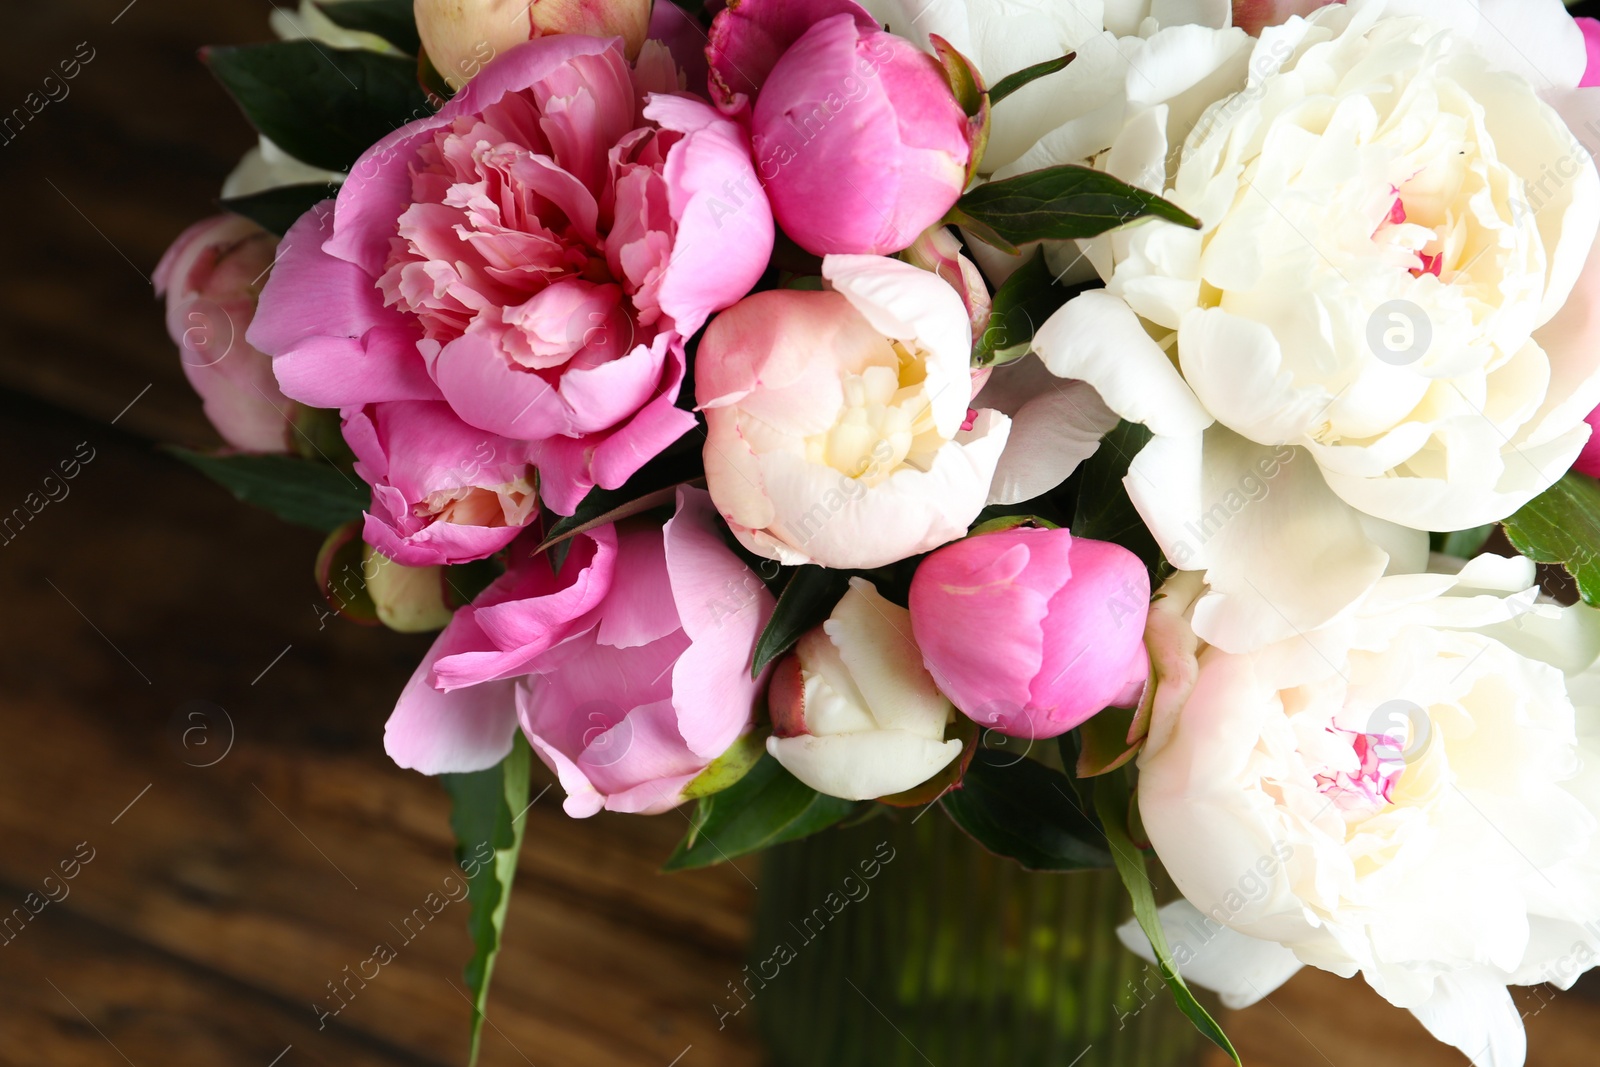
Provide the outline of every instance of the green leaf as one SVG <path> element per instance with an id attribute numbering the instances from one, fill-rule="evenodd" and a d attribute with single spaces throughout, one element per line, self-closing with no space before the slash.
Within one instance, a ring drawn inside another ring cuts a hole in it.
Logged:
<path id="1" fill-rule="evenodd" d="M 1563 565 L 1574 578 L 1583 601 L 1592 606 L 1600 605 L 1600 482 L 1579 473 L 1570 473 L 1503 522 L 1507 537 L 1518 552 L 1538 563 Z"/>
<path id="2" fill-rule="evenodd" d="M 1133 459 L 1153 436 L 1142 424 L 1122 421 L 1103 438 L 1095 454 L 1083 464 L 1074 518 L 1069 527 L 1074 535 L 1118 544 L 1134 552 L 1153 571 L 1160 561 L 1160 549 L 1130 499 L 1123 482 Z"/>
<path id="3" fill-rule="evenodd" d="M 848 589 L 850 573 L 806 564 L 793 572 L 779 597 L 773 613 L 757 642 L 751 677 L 756 677 L 770 663 L 791 649 L 804 633 L 825 621 Z"/>
<path id="4" fill-rule="evenodd" d="M 1101 832 L 1073 798 L 1071 782 L 1066 776 L 1034 760 L 1009 752 L 980 747 L 958 788 L 945 795 L 940 802 L 952 821 L 988 851 L 1017 861 L 1025 870 L 1060 871 L 1110 866 L 1112 858 L 1101 843 Z"/>
<path id="5" fill-rule="evenodd" d="M 308 39 L 237 47 L 211 47 L 202 51 L 202 58 L 257 129 L 298 160 L 323 169 L 348 172 L 366 149 L 404 124 L 432 114 L 412 59 L 360 50 L 338 50 Z"/>
<path id="6" fill-rule="evenodd" d="M 996 105 L 1007 97 L 1031 82 L 1064 69 L 1069 65 L 1076 56 L 1075 52 L 1068 55 L 1029 66 L 1002 79 L 989 90 L 990 106 Z"/>
<path id="7" fill-rule="evenodd" d="M 1432 551 L 1463 559 L 1470 559 L 1479 554 L 1494 531 L 1495 526 L 1491 524 L 1470 529 L 1445 533 L 1434 533 L 1430 535 L 1430 546 Z"/>
<path id="8" fill-rule="evenodd" d="M 1091 168 L 1063 164 L 982 185 L 961 196 L 947 220 L 965 226 L 996 247 L 1012 251 L 1021 244 L 1042 239 L 1061 240 L 1096 236 L 1143 217 L 1156 217 L 1198 230 L 1200 222 L 1170 202 Z"/>
<path id="9" fill-rule="evenodd" d="M 659 507 L 673 504 L 678 487 L 704 477 L 704 469 L 699 448 L 676 446 L 646 463 L 622 487 L 612 490 L 597 487 L 588 493 L 570 516 L 558 517 L 547 529 L 544 540 L 536 551 L 546 551 L 554 546 L 590 529 Z"/>
<path id="10" fill-rule="evenodd" d="M 709 866 L 788 841 L 800 839 L 834 825 L 853 812 L 854 802 L 820 794 L 795 778 L 767 753 L 729 789 L 701 799 L 688 835 L 662 867 L 668 872 Z"/>
<path id="11" fill-rule="evenodd" d="M 977 340 L 974 349 L 974 365 L 981 366 L 997 364 L 1026 354 L 1039 327 L 1068 300 L 1082 290 L 1057 285 L 1041 248 L 1012 274 L 995 292 L 989 325 Z"/>
<path id="12" fill-rule="evenodd" d="M 247 217 L 272 233 L 283 236 L 298 219 L 318 204 L 335 196 L 338 189 L 325 183 L 282 186 L 245 196 L 221 199 L 220 204 L 225 210 Z"/>
<path id="13" fill-rule="evenodd" d="M 1236 1066 L 1242 1064 L 1239 1055 L 1222 1029 L 1196 999 L 1174 965 L 1159 918 L 1153 886 L 1147 874 L 1143 856 L 1129 835 L 1130 796 L 1125 775 L 1117 772 L 1096 779 L 1095 803 L 1117 870 L 1132 898 L 1134 917 L 1150 941 L 1158 962 L 1158 969 L 1173 995 L 1179 1008 L 1203 1034 L 1231 1057 Z"/>
<path id="14" fill-rule="evenodd" d="M 682 794 L 685 799 L 698 799 L 711 796 L 732 787 L 754 768 L 766 752 L 765 741 L 770 732 L 766 727 L 758 727 L 747 732 L 684 787 Z"/>
<path id="15" fill-rule="evenodd" d="M 468 1065 L 476 1064 L 492 972 L 501 944 L 510 901 L 510 891 L 526 826 L 530 775 L 530 748 L 519 730 L 514 734 L 512 751 L 498 766 L 484 771 L 461 774 L 443 774 L 439 778 L 452 799 L 451 825 L 457 839 L 456 858 L 468 880 L 470 909 L 468 921 L 475 950 L 463 973 L 474 1005 Z"/>
<path id="16" fill-rule="evenodd" d="M 413 0 L 320 0 L 316 5 L 329 20 L 346 29 L 373 34 L 383 39 L 405 54 L 415 56 L 421 49 L 420 39 L 415 21 Z"/>
<path id="17" fill-rule="evenodd" d="M 326 532 L 359 519 L 370 501 L 370 490 L 356 476 L 329 465 L 284 455 L 206 454 L 170 445 L 166 450 L 228 489 L 237 499 L 262 508 L 291 523 Z"/>

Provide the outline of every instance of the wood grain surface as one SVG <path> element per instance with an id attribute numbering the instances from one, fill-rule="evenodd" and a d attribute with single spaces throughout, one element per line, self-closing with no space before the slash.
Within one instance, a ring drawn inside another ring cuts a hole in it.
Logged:
<path id="1" fill-rule="evenodd" d="M 56 896 L 0 944 L 0 1066 L 266 1067 L 462 1064 L 469 1012 L 459 973 L 470 951 L 458 903 L 425 925 L 407 919 L 452 872 L 447 800 L 433 781 L 395 768 L 381 753 L 382 721 L 426 642 L 324 617 L 309 578 L 318 537 L 252 512 L 155 450 L 152 441 L 214 442 L 167 339 L 147 280 L 163 249 L 184 226 L 207 213 L 222 178 L 253 137 L 193 57 L 198 45 L 262 39 L 271 3 L 223 0 L 59 0 L 10 6 L 0 50 L 0 114 L 19 106 L 85 41 L 94 53 L 63 98 L 0 137 L 0 178 L 8 195 L 0 301 L 0 514 L 21 503 L 61 461 L 93 453 L 60 498 L 0 548 L 0 912 Z M 755 864 L 668 876 L 655 870 L 682 832 L 683 817 L 566 819 L 553 789 L 533 805 L 485 1039 L 484 1065 L 751 1067 L 764 1061 L 746 1017 L 719 1031 L 712 1005 L 741 966 L 759 872 Z M 1358 983 L 1305 972 L 1263 1004 L 1225 1020 L 1250 1065 L 1445 1065 L 1463 1061 Z M 1591 1065 L 1600 1046 L 1600 1006 L 1581 993 L 1527 993 L 1531 1065 Z M 401 947 L 376 978 L 331 997 L 380 941 Z M 64 884 L 60 864 L 93 853 Z"/>

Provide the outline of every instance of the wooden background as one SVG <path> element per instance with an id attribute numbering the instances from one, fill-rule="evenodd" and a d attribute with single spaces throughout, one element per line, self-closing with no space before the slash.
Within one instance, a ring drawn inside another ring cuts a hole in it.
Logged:
<path id="1" fill-rule="evenodd" d="M 251 512 L 153 449 L 153 441 L 213 442 L 163 331 L 147 278 L 170 239 L 207 211 L 223 176 L 253 138 L 193 57 L 198 45 L 263 39 L 270 3 L 231 0 L 57 0 L 8 5 L 0 48 L 0 112 L 15 107 L 85 41 L 94 53 L 66 96 L 0 141 L 6 212 L 0 283 L 0 513 L 18 505 L 65 458 L 93 453 L 63 500 L 51 504 L 0 551 L 0 910 L 18 905 L 75 853 L 92 856 L 66 890 L 0 947 L 0 1064 L 21 1066 L 460 1065 L 469 1012 L 459 974 L 469 950 L 460 905 L 451 905 L 321 1029 L 315 1003 L 364 958 L 452 872 L 446 800 L 432 781 L 390 766 L 381 750 L 382 721 L 425 642 L 323 618 L 308 574 L 318 538 Z M 485 1065 L 746 1067 L 763 1061 L 745 1016 L 719 1032 L 711 1006 L 742 964 L 757 865 L 670 876 L 655 871 L 683 829 L 681 817 L 565 819 L 553 791 L 533 806 L 485 1040 Z M 1252 1065 L 1435 1065 L 1463 1062 L 1359 984 L 1305 972 L 1265 1003 L 1225 1021 Z M 1600 1005 L 1583 992 L 1527 996 L 1532 1065 L 1593 1064 L 1600 1037 Z"/>

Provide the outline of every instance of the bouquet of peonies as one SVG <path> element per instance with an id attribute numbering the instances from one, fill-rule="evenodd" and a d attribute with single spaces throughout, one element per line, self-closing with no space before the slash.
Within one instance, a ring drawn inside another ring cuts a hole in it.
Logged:
<path id="1" fill-rule="evenodd" d="M 497 950 L 534 755 L 558 777 L 569 816 L 695 808 L 671 870 L 718 862 L 890 807 L 940 810 L 990 851 L 1043 871 L 1114 863 L 1134 897 L 1123 941 L 1158 965 L 1186 1015 L 1232 1053 L 1185 979 L 1248 1005 L 1306 964 L 1365 981 L 1479 1064 L 1521 1065 L 1526 1042 L 1508 985 L 1570 984 L 1600 958 L 1600 618 L 1600 448 L 1588 440 L 1600 397 L 1600 88 L 1600 27 L 1551 0 L 947 0 L 732 0 L 727 4 L 492 0 L 309 2 L 274 19 L 283 42 L 203 53 L 262 137 L 222 191 L 227 213 L 180 236 L 155 276 L 189 377 L 229 449 L 180 455 L 246 499 L 329 534 L 316 573 L 333 608 L 356 620 L 440 634 L 397 701 L 384 744 L 399 765 L 447 777 L 462 840 L 492 843 L 472 872 L 478 1006 Z M 1183 895 L 1158 910 L 1143 868 L 1148 845 Z M 1197 928 L 1200 948 L 1174 953 L 1172 932 Z M 1019 801 L 1053 789 L 1066 805 Z"/>

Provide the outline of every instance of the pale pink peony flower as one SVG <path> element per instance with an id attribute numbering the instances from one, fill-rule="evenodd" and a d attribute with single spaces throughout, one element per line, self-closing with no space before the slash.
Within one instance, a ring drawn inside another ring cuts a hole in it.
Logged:
<path id="1" fill-rule="evenodd" d="M 556 772 L 567 795 L 565 811 L 580 818 L 603 809 L 647 813 L 664 811 L 680 802 L 685 787 L 752 726 L 755 702 L 767 679 L 750 675 L 755 644 L 774 607 L 774 599 L 758 577 L 726 545 L 705 491 L 680 488 L 677 513 L 663 526 L 643 520 L 602 527 L 579 536 L 559 572 L 551 569 L 549 556 L 513 545 L 511 569 L 447 625 L 408 685 L 386 727 L 385 748 L 397 763 L 429 774 L 490 768 L 507 754 L 519 722 L 538 756 Z"/>
<path id="2" fill-rule="evenodd" d="M 228 444 L 245 452 L 280 453 L 292 451 L 292 422 L 297 406 L 283 395 L 273 375 L 270 358 L 247 343 L 245 335 L 257 311 L 257 299 L 273 261 L 277 240 L 254 222 L 237 215 L 220 215 L 192 225 L 167 250 L 153 275 L 157 296 L 166 296 L 168 333 L 179 347 L 185 376 L 203 401 L 206 416 Z"/>

